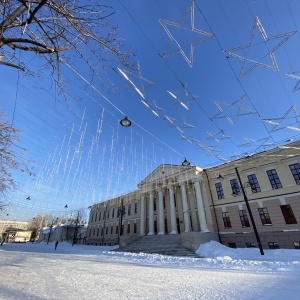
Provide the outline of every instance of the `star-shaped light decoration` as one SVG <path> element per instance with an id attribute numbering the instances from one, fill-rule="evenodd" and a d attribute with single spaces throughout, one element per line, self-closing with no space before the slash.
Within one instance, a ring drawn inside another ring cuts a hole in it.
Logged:
<path id="1" fill-rule="evenodd" d="M 229 136 L 225 135 L 224 130 L 220 130 L 220 131 L 216 133 L 210 132 L 206 132 L 208 133 L 210 137 L 206 138 L 209 140 L 214 140 L 218 142 L 219 143 L 222 141 L 220 140 L 231 138 L 231 136 Z"/>
<path id="2" fill-rule="evenodd" d="M 252 148 L 254 152 L 259 152 L 276 145 L 273 143 L 268 143 L 271 137 L 267 137 L 262 139 L 256 140 L 249 138 L 245 138 L 243 139 L 247 142 L 238 146 L 240 147 L 250 147 Z"/>
<path id="3" fill-rule="evenodd" d="M 270 37 L 268 37 L 258 17 L 255 17 L 255 19 L 251 34 L 249 43 L 246 45 L 231 49 L 224 52 L 227 58 L 233 57 L 238 59 L 242 61 L 242 64 L 240 70 L 239 79 L 245 76 L 250 72 L 257 66 L 263 67 L 273 71 L 279 71 L 279 70 L 274 54 L 274 52 L 288 40 L 292 36 L 297 32 L 293 31 L 277 35 Z M 235 53 L 240 50 L 247 49 L 248 47 L 248 50 L 252 47 L 256 46 L 253 41 L 255 33 L 257 27 L 263 39 L 263 42 L 267 43 L 273 40 L 280 39 L 279 43 L 271 50 L 267 50 L 270 52 L 265 53 L 262 57 L 257 60 L 246 57 L 241 56 Z M 269 55 L 272 63 L 271 65 L 266 64 L 262 62 L 263 59 Z M 246 62 L 252 63 L 251 67 L 245 70 L 245 66 Z"/>
<path id="4" fill-rule="evenodd" d="M 245 115 L 254 114 L 256 114 L 256 111 L 250 110 L 243 107 L 246 95 L 244 95 L 236 100 L 230 104 L 218 101 L 215 100 L 214 102 L 219 110 L 219 114 L 218 112 L 215 116 L 211 117 L 211 120 L 216 119 L 226 118 L 230 123 L 230 124 L 235 125 L 238 119 L 238 117 Z M 224 109 L 220 106 L 222 105 L 228 108 L 233 107 L 237 104 L 239 104 L 237 113 L 235 114 L 235 118 L 233 119 L 232 120 L 230 116 L 224 114 Z"/>
<path id="5" fill-rule="evenodd" d="M 185 95 L 183 96 L 182 97 L 180 92 L 179 92 L 167 90 L 167 93 L 172 96 L 173 100 L 173 105 L 175 104 L 179 104 L 185 108 L 187 110 L 189 110 L 188 104 L 189 102 L 197 99 L 199 97 L 194 95 L 193 95 L 188 92 L 186 85 L 182 85 L 182 86 L 184 90 Z"/>
<path id="6" fill-rule="evenodd" d="M 201 143 L 197 143 L 197 145 L 198 149 L 202 150 L 207 151 L 207 155 L 212 156 L 213 152 L 224 152 L 216 147 L 218 146 L 211 146 L 205 145 Z"/>
<path id="7" fill-rule="evenodd" d="M 295 86 L 292 91 L 293 92 L 295 92 L 299 90 L 300 88 L 300 76 L 295 75 L 299 73 L 300 73 L 300 70 L 297 71 L 285 74 L 288 76 L 293 78 L 297 80 L 297 82 Z"/>
<path id="8" fill-rule="evenodd" d="M 165 110 L 157 106 L 155 100 L 151 103 L 147 102 L 146 100 L 142 99 L 141 101 L 147 108 L 147 110 L 149 110 L 155 115 L 158 117 L 159 117 L 159 112 L 165 111 Z"/>
<path id="9" fill-rule="evenodd" d="M 181 119 L 177 119 L 170 117 L 166 115 L 163 117 L 168 121 L 169 125 L 170 126 L 176 128 L 183 136 L 185 129 L 190 128 L 197 128 L 193 125 L 189 124 L 185 122 L 186 116 L 182 116 Z"/>
<path id="10" fill-rule="evenodd" d="M 137 67 L 137 75 L 133 74 L 133 71 L 131 70 L 127 71 L 129 70 L 122 69 L 119 67 L 117 67 L 118 70 L 122 75 L 130 84 L 139 95 L 145 100 L 145 87 L 148 86 L 154 85 L 154 83 L 147 79 L 143 77 L 141 72 L 140 65 L 138 62 Z M 129 75 L 131 75 L 139 79 L 139 82 L 140 88 L 137 87 L 137 84 L 134 83 L 133 80 L 130 79 Z"/>
<path id="11" fill-rule="evenodd" d="M 211 38 L 214 36 L 212 33 L 206 32 L 202 30 L 195 28 L 194 21 L 194 0 L 193 0 L 184 15 L 180 23 L 160 19 L 159 21 L 162 26 L 170 39 L 170 41 L 163 56 L 164 57 L 169 56 L 178 52 L 182 55 L 185 60 L 189 65 L 191 68 L 193 65 L 193 59 L 194 47 L 198 44 L 202 43 Z M 201 39 L 193 43 L 191 43 L 190 48 L 190 54 L 188 55 L 184 52 L 182 48 L 180 43 L 176 40 L 169 30 L 167 25 L 174 27 L 181 28 L 202 35 Z M 190 15 L 191 20 L 190 24 L 190 28 L 187 28 L 183 27 L 183 24 L 188 15 Z M 174 43 L 175 43 L 176 49 L 171 51 L 170 50 Z"/>
<path id="12" fill-rule="evenodd" d="M 275 127 L 274 125 L 270 131 L 270 132 L 274 132 L 283 129 L 290 129 L 298 131 L 300 131 L 300 122 L 298 119 L 299 115 L 297 113 L 296 108 L 293 104 L 290 108 L 282 117 L 278 118 L 274 118 L 262 119 L 264 122 L 275 125 Z M 287 125 L 283 125 L 281 124 L 287 117 L 291 112 L 292 114 L 295 119 L 297 127 Z"/>

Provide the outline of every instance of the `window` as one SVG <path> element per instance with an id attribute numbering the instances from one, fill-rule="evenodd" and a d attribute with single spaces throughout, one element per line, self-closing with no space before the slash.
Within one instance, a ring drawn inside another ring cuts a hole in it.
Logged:
<path id="1" fill-rule="evenodd" d="M 300 242 L 293 242 L 294 248 L 296 249 L 300 249 Z"/>
<path id="2" fill-rule="evenodd" d="M 246 245 L 247 248 L 255 248 L 256 246 L 254 242 L 247 242 Z"/>
<path id="3" fill-rule="evenodd" d="M 107 213 L 107 219 L 109 219 L 110 211 L 108 208 Z"/>
<path id="4" fill-rule="evenodd" d="M 274 169 L 267 171 L 267 174 L 273 190 L 274 189 L 282 188 L 282 185 L 279 178 L 276 170 Z"/>
<path id="5" fill-rule="evenodd" d="M 228 243 L 228 247 L 231 248 L 236 248 L 236 243 Z"/>
<path id="6" fill-rule="evenodd" d="M 99 217 L 98 221 L 102 220 L 101 219 L 101 210 L 99 213 Z"/>
<path id="7" fill-rule="evenodd" d="M 128 215 L 131 215 L 131 204 L 128 204 Z"/>
<path id="8" fill-rule="evenodd" d="M 91 228 L 89 231 L 89 238 L 91 235 Z"/>
<path id="9" fill-rule="evenodd" d="M 279 249 L 280 248 L 278 243 L 276 242 L 268 242 L 269 248 L 272 249 Z"/>
<path id="10" fill-rule="evenodd" d="M 130 233 L 130 223 L 128 223 L 127 228 L 127 233 Z"/>
<path id="11" fill-rule="evenodd" d="M 137 214 L 138 212 L 138 202 L 135 202 L 134 205 L 134 214 Z"/>
<path id="12" fill-rule="evenodd" d="M 107 219 L 106 218 L 106 211 L 104 211 L 103 214 L 103 220 Z"/>
<path id="13" fill-rule="evenodd" d="M 167 208 L 166 207 L 165 196 L 163 196 L 163 209 Z"/>
<path id="14" fill-rule="evenodd" d="M 108 234 L 108 225 L 106 228 L 106 232 L 104 233 Z"/>
<path id="15" fill-rule="evenodd" d="M 95 227 L 93 230 L 93 235 L 95 235 Z"/>
<path id="16" fill-rule="evenodd" d="M 103 226 L 101 229 L 101 236 L 103 236 Z"/>
<path id="17" fill-rule="evenodd" d="M 114 218 L 115 208 L 113 208 L 112 211 L 112 218 Z"/>
<path id="18" fill-rule="evenodd" d="M 223 212 L 222 214 L 224 226 L 224 228 L 231 228 L 231 223 L 230 219 L 229 214 L 228 212 Z"/>
<path id="19" fill-rule="evenodd" d="M 134 223 L 134 233 L 137 233 L 137 225 L 138 224 Z"/>
<path id="20" fill-rule="evenodd" d="M 250 223 L 249 222 L 248 217 L 245 210 L 239 210 L 239 214 L 242 226 L 243 227 L 250 227 Z"/>
<path id="21" fill-rule="evenodd" d="M 97 212 L 95 215 L 95 223 L 97 220 Z"/>
<path id="22" fill-rule="evenodd" d="M 230 179 L 230 183 L 232 190 L 232 194 L 235 196 L 237 196 L 241 194 L 239 185 L 238 184 L 237 179 L 232 179 L 231 181 Z"/>
<path id="23" fill-rule="evenodd" d="M 225 197 L 224 198 L 224 193 L 223 188 L 221 183 L 216 183 L 215 185 L 218 199 L 224 199 Z"/>
<path id="24" fill-rule="evenodd" d="M 262 225 L 272 224 L 267 208 L 258 208 L 258 213 L 259 211 L 260 218 L 262 222 Z"/>
<path id="25" fill-rule="evenodd" d="M 256 176 L 257 175 L 254 174 L 246 176 L 248 177 L 248 181 L 250 185 L 251 189 L 252 192 L 254 193 L 261 192 L 261 189 Z"/>
<path id="26" fill-rule="evenodd" d="M 154 205 L 154 211 L 156 211 L 156 198 L 154 198 L 154 203 L 153 201 Z"/>
<path id="27" fill-rule="evenodd" d="M 99 226 L 97 229 L 97 236 L 99 236 Z"/>
<path id="28" fill-rule="evenodd" d="M 291 207 L 290 205 L 281 205 L 280 207 L 284 218 L 287 225 L 288 224 L 297 224 L 297 222 Z"/>
<path id="29" fill-rule="evenodd" d="M 113 234 L 113 226 L 111 226 L 111 229 L 110 234 Z"/>
<path id="30" fill-rule="evenodd" d="M 118 234 L 118 233 L 119 229 L 118 231 L 119 227 L 117 224 L 116 229 L 116 234 Z"/>
<path id="31" fill-rule="evenodd" d="M 298 163 L 290 165 L 289 166 L 289 167 L 293 176 L 295 180 L 296 184 L 300 184 L 300 164 Z"/>

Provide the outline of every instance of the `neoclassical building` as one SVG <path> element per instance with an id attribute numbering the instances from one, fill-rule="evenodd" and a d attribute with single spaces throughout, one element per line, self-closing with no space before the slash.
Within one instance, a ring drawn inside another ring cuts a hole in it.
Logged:
<path id="1" fill-rule="evenodd" d="M 182 244 L 191 249 L 197 249 L 200 244 L 214 239 L 230 247 L 258 247 L 258 241 L 254 231 L 255 227 L 263 248 L 300 248 L 300 183 L 300 142 L 295 142 L 287 145 L 252 155 L 213 167 L 205 169 L 195 166 L 170 165 L 162 164 L 137 185 L 137 190 L 104 202 L 91 206 L 86 243 L 92 245 L 115 245 L 121 242 L 127 244 L 135 241 L 139 236 L 172 234 L 180 235 Z M 247 207 L 248 202 L 250 211 Z"/>

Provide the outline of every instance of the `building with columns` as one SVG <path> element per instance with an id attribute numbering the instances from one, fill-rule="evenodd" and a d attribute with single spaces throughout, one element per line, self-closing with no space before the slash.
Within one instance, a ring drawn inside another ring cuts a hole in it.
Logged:
<path id="1" fill-rule="evenodd" d="M 145 235 L 163 235 L 167 234 L 180 235 L 182 245 L 194 250 L 198 248 L 200 244 L 213 240 L 219 241 L 224 244 L 231 247 L 258 247 L 258 243 L 247 207 L 245 196 L 253 216 L 254 225 L 257 229 L 263 248 L 300 248 L 300 233 L 299 229 L 300 215 L 300 143 L 296 142 L 287 145 L 252 155 L 213 167 L 205 169 L 195 166 L 170 165 L 162 164 L 137 185 L 137 190 L 90 207 L 90 215 L 86 243 L 90 245 L 114 245 L 122 243 L 128 244 Z"/>

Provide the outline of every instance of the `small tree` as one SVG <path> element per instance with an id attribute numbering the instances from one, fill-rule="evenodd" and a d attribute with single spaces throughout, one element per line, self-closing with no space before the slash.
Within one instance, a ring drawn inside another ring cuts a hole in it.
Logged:
<path id="1" fill-rule="evenodd" d="M 9 190 L 14 189 L 16 185 L 10 170 L 18 170 L 22 172 L 26 172 L 30 175 L 33 175 L 27 166 L 27 161 L 23 158 L 22 154 L 26 153 L 26 149 L 18 146 L 20 130 L 19 130 L 8 124 L 8 123 L 4 114 L 0 112 L 0 192 L 4 193 Z M 0 209 L 3 209 L 6 204 L 0 203 Z"/>

